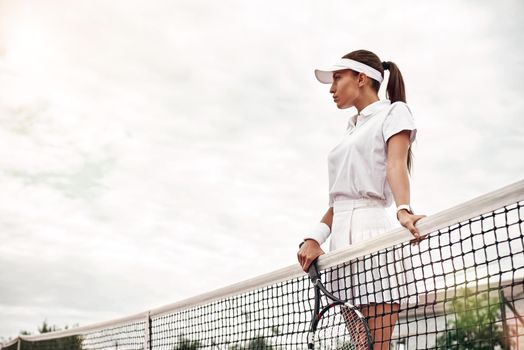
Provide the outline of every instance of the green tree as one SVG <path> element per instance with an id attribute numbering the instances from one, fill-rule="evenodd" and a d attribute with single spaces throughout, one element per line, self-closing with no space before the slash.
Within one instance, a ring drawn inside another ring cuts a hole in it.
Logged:
<path id="1" fill-rule="evenodd" d="M 268 344 L 264 336 L 258 336 L 252 339 L 251 339 L 249 343 L 248 344 L 247 349 L 252 350 L 271 350 L 273 349 L 272 345 Z"/>
<path id="2" fill-rule="evenodd" d="M 248 343 L 244 346 L 237 344 L 232 345 L 228 347 L 228 350 L 273 350 L 273 346 L 269 343 L 265 337 L 261 335 L 258 335 L 251 339 L 250 339 Z M 273 335 L 280 335 L 280 331 L 279 331 L 278 327 L 274 326 L 270 329 Z"/>
<path id="3" fill-rule="evenodd" d="M 253 338 L 244 346 L 237 344 L 228 347 L 229 350 L 272 350 L 273 346 L 267 342 L 266 338 L 262 336 L 257 336 Z"/>
<path id="4" fill-rule="evenodd" d="M 183 334 L 182 336 L 179 337 L 179 339 L 178 344 L 172 349 L 175 350 L 195 350 L 199 349 L 201 345 L 199 341 L 192 340 L 185 338 Z"/>
<path id="5" fill-rule="evenodd" d="M 492 350 L 498 346 L 502 349 L 509 349 L 504 340 L 503 333 L 496 321 L 500 321 L 500 310 L 501 304 L 498 297 L 490 298 L 487 292 L 478 292 L 465 288 L 458 291 L 457 295 L 451 302 L 451 308 L 453 311 L 453 319 L 446 322 L 447 325 L 445 333 L 438 337 L 437 342 L 438 349 L 443 350 L 451 349 L 456 350 Z"/>
<path id="6" fill-rule="evenodd" d="M 58 350 L 82 350 L 82 337 L 78 335 L 64 337 L 38 341 L 34 341 L 22 340 L 21 345 L 21 350 L 45 350 L 49 349 Z M 54 325 L 50 326 L 47 322 L 47 320 L 44 320 L 42 326 L 38 328 L 39 333 L 42 334 L 61 330 Z M 67 325 L 64 329 L 68 329 Z"/>
<path id="7" fill-rule="evenodd" d="M 56 327 L 56 325 L 51 326 L 47 324 L 47 320 L 44 320 L 42 326 L 38 328 L 38 330 L 40 334 L 57 331 L 60 330 L 60 329 Z"/>

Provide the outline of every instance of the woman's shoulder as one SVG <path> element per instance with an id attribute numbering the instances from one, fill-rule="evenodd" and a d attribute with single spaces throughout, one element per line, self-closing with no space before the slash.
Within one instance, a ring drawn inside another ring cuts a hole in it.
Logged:
<path id="1" fill-rule="evenodd" d="M 389 110 L 390 112 L 394 110 L 407 110 L 411 115 L 411 110 L 407 103 L 403 101 L 396 101 L 392 103 L 391 102 Z"/>

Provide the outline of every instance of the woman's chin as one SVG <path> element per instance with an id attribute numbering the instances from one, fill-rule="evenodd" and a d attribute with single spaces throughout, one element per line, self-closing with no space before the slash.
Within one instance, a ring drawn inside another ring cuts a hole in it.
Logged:
<path id="1" fill-rule="evenodd" d="M 335 102 L 336 105 L 338 109 L 345 109 L 349 107 L 342 104 L 343 103 Z"/>

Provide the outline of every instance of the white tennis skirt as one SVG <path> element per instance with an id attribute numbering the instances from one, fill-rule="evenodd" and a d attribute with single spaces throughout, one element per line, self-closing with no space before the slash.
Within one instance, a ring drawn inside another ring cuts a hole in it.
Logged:
<path id="1" fill-rule="evenodd" d="M 332 292 L 341 299 L 350 301 L 355 305 L 364 305 L 374 303 L 413 303 L 416 299 L 416 291 L 414 279 L 408 276 L 414 273 L 408 264 L 410 260 L 405 258 L 401 247 L 394 247 L 390 249 L 383 250 L 355 259 L 350 262 L 331 269 L 327 274 L 326 279 L 330 283 Z M 372 199 L 363 199 L 353 200 L 335 200 L 333 207 L 334 213 L 330 238 L 330 251 L 348 247 L 350 245 L 362 242 L 389 231 L 394 227 L 387 213 L 384 201 Z"/>

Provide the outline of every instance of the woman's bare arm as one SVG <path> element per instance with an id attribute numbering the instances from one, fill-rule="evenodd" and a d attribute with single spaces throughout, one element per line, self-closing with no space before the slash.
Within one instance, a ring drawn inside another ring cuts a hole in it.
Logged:
<path id="1" fill-rule="evenodd" d="M 410 205 L 410 187 L 407 163 L 408 152 L 410 145 L 409 138 L 410 134 L 410 130 L 404 130 L 388 138 L 387 144 L 387 180 L 390 186 L 396 205 L 406 204 Z M 426 215 L 415 215 L 411 214 L 406 210 L 401 210 L 398 214 L 398 219 L 402 226 L 406 227 L 415 237 L 416 239 L 420 239 L 420 234 L 414 223 Z"/>
<path id="2" fill-rule="evenodd" d="M 321 220 L 321 222 L 322 222 L 329 226 L 330 230 L 332 226 L 333 214 L 333 207 L 329 207 L 329 208 L 324 215 Z"/>
<path id="3" fill-rule="evenodd" d="M 409 130 L 405 130 L 390 137 L 387 144 L 387 179 L 391 189 L 396 205 L 405 204 L 410 204 L 410 188 L 407 164 L 408 151 L 410 146 L 409 141 Z"/>
<path id="4" fill-rule="evenodd" d="M 325 254 L 321 248 L 319 243 L 315 240 L 311 239 L 306 239 L 304 243 L 297 253 L 298 260 L 304 271 L 307 272 L 312 261 L 322 254 Z M 331 230 L 333 216 L 333 207 L 330 207 L 326 212 L 322 218 L 321 221 L 330 227 Z"/>

